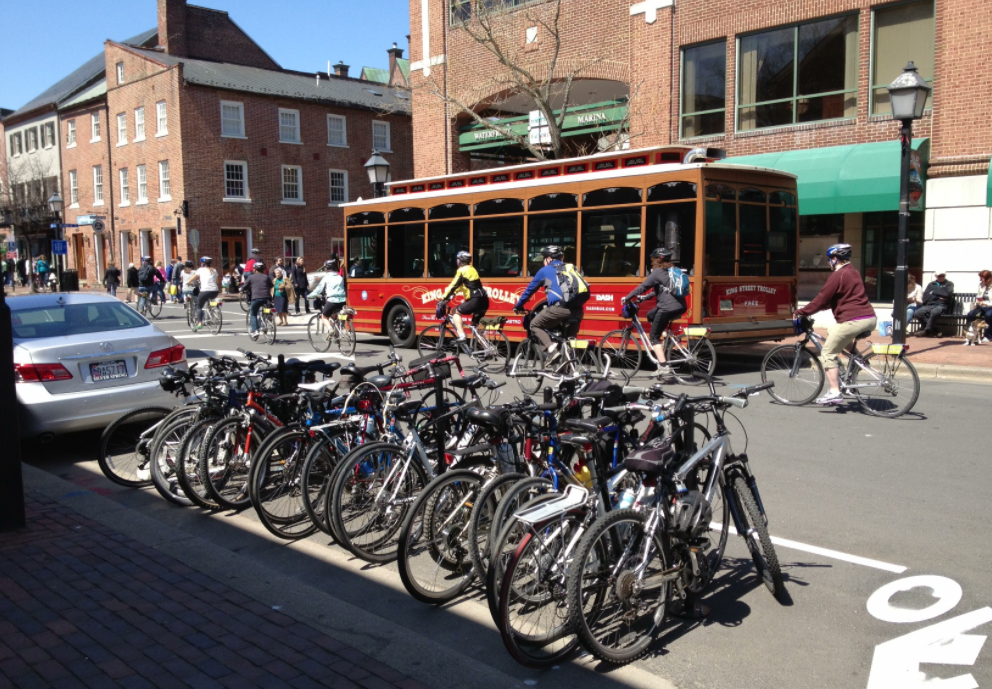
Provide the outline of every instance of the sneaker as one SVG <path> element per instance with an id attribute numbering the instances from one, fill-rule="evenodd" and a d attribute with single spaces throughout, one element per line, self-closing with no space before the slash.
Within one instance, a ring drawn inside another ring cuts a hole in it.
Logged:
<path id="1" fill-rule="evenodd" d="M 658 377 L 661 382 L 670 382 L 674 380 L 674 374 L 670 366 L 660 366 L 653 376 Z"/>
<path id="2" fill-rule="evenodd" d="M 136 478 L 141 481 L 147 481 L 151 479 L 151 474 L 150 470 L 146 465 L 145 467 L 139 466 L 135 472 Z"/>
<path id="3" fill-rule="evenodd" d="M 815 401 L 815 404 L 820 405 L 835 405 L 843 403 L 843 398 L 840 392 L 833 392 L 829 391 Z"/>
<path id="4" fill-rule="evenodd" d="M 963 342 L 963 346 L 969 346 L 973 343 L 969 340 L 967 339 Z"/>
<path id="5" fill-rule="evenodd" d="M 984 337 L 982 337 L 979 342 L 979 344 L 987 344 L 991 341 L 990 340 Z"/>
<path id="6" fill-rule="evenodd" d="M 469 346 L 467 338 L 461 337 L 463 338 L 456 338 L 455 343 L 459 350 L 464 353 L 468 355 L 472 354 L 471 348 Z"/>

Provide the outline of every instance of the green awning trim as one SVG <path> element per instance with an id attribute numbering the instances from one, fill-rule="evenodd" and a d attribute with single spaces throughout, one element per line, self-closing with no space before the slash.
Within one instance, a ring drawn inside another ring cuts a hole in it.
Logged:
<path id="1" fill-rule="evenodd" d="M 881 142 L 800 150 L 727 158 L 726 163 L 758 166 L 797 174 L 800 215 L 836 214 L 898 210 L 900 194 L 900 166 L 901 150 L 899 141 Z M 922 166 L 922 188 L 926 187 L 926 171 L 929 155 L 929 138 L 913 140 L 912 148 L 920 154 Z M 925 195 L 913 209 L 925 208 Z M 992 180 L 990 182 L 990 205 L 992 205 Z"/>
<path id="2" fill-rule="evenodd" d="M 990 167 L 989 172 L 987 178 L 987 207 L 992 207 L 992 161 L 990 161 Z"/>
<path id="3" fill-rule="evenodd" d="M 627 115 L 627 103 L 623 101 L 607 101 L 598 103 L 573 107 L 569 109 L 562 126 L 562 137 L 613 131 L 623 124 Z M 459 150 L 464 152 L 504 146 L 512 143 L 497 131 L 475 123 L 474 125 L 463 127 L 459 136 Z M 527 137 L 529 132 L 529 115 L 509 118 L 504 118 L 499 121 L 500 125 L 518 136 Z"/>

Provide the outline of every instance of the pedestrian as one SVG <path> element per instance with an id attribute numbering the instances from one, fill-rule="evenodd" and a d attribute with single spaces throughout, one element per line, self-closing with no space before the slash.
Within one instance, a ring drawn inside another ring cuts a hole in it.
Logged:
<path id="1" fill-rule="evenodd" d="M 295 309 L 296 315 L 300 315 L 300 309 L 299 304 L 302 297 L 307 315 L 311 313 L 309 300 L 307 294 L 309 287 L 309 283 L 304 258 L 299 256 L 296 261 L 291 274 L 291 281 L 294 288 L 295 296 Z"/>
<path id="2" fill-rule="evenodd" d="M 127 300 L 126 298 L 127 303 L 133 303 L 136 291 L 139 286 L 138 271 L 133 262 L 130 262 L 126 274 Z"/>
<path id="3" fill-rule="evenodd" d="M 914 314 L 922 303 L 923 293 L 922 287 L 917 282 L 914 273 L 909 273 L 907 277 L 908 283 L 907 288 L 908 292 L 907 297 L 907 313 L 905 323 L 908 325 L 912 319 Z"/>
<path id="4" fill-rule="evenodd" d="M 12 292 L 16 291 L 16 286 L 18 278 L 16 270 L 16 263 L 13 258 L 8 258 L 5 262 L 7 268 L 5 276 L 8 282 L 7 283 L 10 287 Z"/>
<path id="5" fill-rule="evenodd" d="M 27 285 L 29 269 L 28 268 L 28 260 L 26 257 L 17 261 L 17 266 L 18 278 L 23 288 Z"/>
<path id="6" fill-rule="evenodd" d="M 113 297 L 116 297 L 117 289 L 121 281 L 121 272 L 112 261 L 108 266 L 104 276 L 104 284 L 108 293 Z"/>
<path id="7" fill-rule="evenodd" d="M 979 333 L 980 337 L 976 336 L 976 341 L 979 345 L 988 343 L 990 334 L 992 334 L 992 271 L 984 270 L 978 274 L 980 281 L 977 289 L 975 307 L 966 316 L 966 322 L 971 328 L 974 321 L 980 317 L 987 323 L 984 333 Z M 969 340 L 965 339 L 965 344 L 969 345 Z"/>
<path id="8" fill-rule="evenodd" d="M 918 320 L 924 327 L 922 331 L 916 334 L 931 337 L 940 335 L 935 328 L 938 318 L 943 314 L 952 312 L 954 304 L 954 283 L 947 280 L 945 271 L 937 271 L 934 276 L 934 280 L 929 284 L 924 292 L 922 305 L 914 314 L 914 320 Z"/>
<path id="9" fill-rule="evenodd" d="M 47 277 L 49 270 L 48 265 L 43 255 L 37 256 L 35 267 L 35 272 L 38 277 L 37 283 L 39 288 L 44 288 L 47 284 Z"/>
<path id="10" fill-rule="evenodd" d="M 183 279 L 182 275 L 185 265 L 181 256 L 177 256 L 173 269 L 172 278 L 171 282 L 174 287 L 173 301 L 177 303 L 181 301 L 180 297 L 182 289 L 182 285 Z"/>
<path id="11" fill-rule="evenodd" d="M 288 326 L 288 293 L 291 288 L 291 283 L 289 279 L 281 268 L 277 267 L 273 269 L 273 293 L 274 309 L 278 318 L 277 323 L 278 326 Z"/>
<path id="12" fill-rule="evenodd" d="M 284 259 L 280 257 L 275 257 L 273 265 L 269 272 L 270 276 L 274 277 L 275 270 L 279 269 L 284 271 Z"/>
<path id="13" fill-rule="evenodd" d="M 167 280 L 164 268 L 164 265 L 162 261 L 157 261 L 155 264 L 155 275 L 156 279 L 154 285 L 153 294 L 157 294 L 160 303 L 164 303 L 165 299 L 165 285 L 167 284 Z"/>
<path id="14" fill-rule="evenodd" d="M 172 258 L 168 265 L 165 268 L 165 286 L 167 293 L 167 299 L 170 303 L 174 303 L 176 300 L 171 288 L 173 283 L 173 278 L 177 263 L 177 258 Z"/>

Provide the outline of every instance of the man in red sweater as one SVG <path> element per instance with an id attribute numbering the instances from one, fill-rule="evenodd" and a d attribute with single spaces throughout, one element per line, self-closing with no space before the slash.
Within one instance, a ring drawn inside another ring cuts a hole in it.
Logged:
<path id="1" fill-rule="evenodd" d="M 839 379 L 838 354 L 850 345 L 859 334 L 874 329 L 878 321 L 865 291 L 862 276 L 850 265 L 851 249 L 850 244 L 837 244 L 830 247 L 826 253 L 833 272 L 815 299 L 796 312 L 796 316 L 810 316 L 828 308 L 832 310 L 836 324 L 830 327 L 820 357 L 830 389 L 814 402 L 821 405 L 834 405 L 843 403 Z"/>

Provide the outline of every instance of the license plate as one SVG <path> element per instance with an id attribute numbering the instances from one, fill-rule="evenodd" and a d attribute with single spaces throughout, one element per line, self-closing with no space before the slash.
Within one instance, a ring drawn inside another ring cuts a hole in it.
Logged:
<path id="1" fill-rule="evenodd" d="M 123 378 L 128 376 L 125 360 L 110 361 L 90 364 L 91 376 L 94 382 Z"/>

